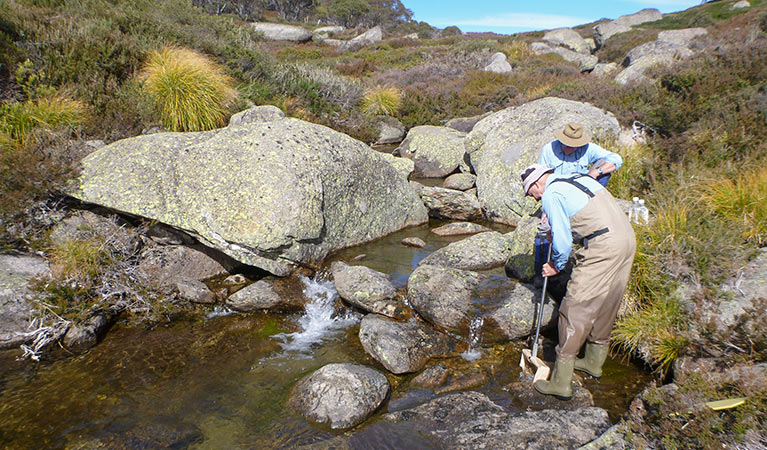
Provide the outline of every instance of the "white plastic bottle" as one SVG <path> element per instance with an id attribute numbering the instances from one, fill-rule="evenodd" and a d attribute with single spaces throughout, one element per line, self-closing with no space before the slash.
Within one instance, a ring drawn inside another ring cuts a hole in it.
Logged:
<path id="1" fill-rule="evenodd" d="M 639 219 L 642 223 L 647 224 L 649 223 L 649 211 L 647 207 L 645 205 L 645 201 L 646 200 L 643 199 L 639 200 Z"/>

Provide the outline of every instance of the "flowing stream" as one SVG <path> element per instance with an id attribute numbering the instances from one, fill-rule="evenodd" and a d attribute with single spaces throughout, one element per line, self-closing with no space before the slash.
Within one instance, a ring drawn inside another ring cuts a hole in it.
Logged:
<path id="1" fill-rule="evenodd" d="M 285 405 L 295 381 L 328 363 L 358 363 L 384 369 L 364 352 L 358 339 L 359 315 L 340 306 L 333 284 L 321 278 L 304 280 L 306 296 L 311 300 L 302 314 L 232 314 L 224 309 L 211 310 L 192 321 L 176 321 L 149 328 L 117 324 L 99 345 L 80 356 L 67 356 L 38 363 L 16 361 L 18 350 L 0 351 L 0 448 L 27 449 L 50 448 L 188 448 L 199 449 L 306 448 L 341 434 L 309 423 Z M 341 252 L 334 257 L 350 261 L 354 256 L 367 255 L 359 263 L 391 275 L 397 288 L 404 288 L 410 273 L 421 259 L 438 248 L 462 237 L 443 238 L 430 233 L 427 225 L 404 230 L 368 244 Z M 349 432 L 352 448 L 434 448 L 427 438 L 417 435 L 406 423 L 392 424 L 379 418 L 385 412 L 401 409 L 434 395 L 407 389 L 412 375 L 387 375 L 394 388 L 390 398 L 371 420 Z M 487 384 L 475 388 L 500 404 L 516 409 L 528 408 L 504 388 L 519 379 L 520 344 L 512 343 L 483 348 L 478 333 L 467 358 L 457 357 L 441 360 L 454 372 L 482 369 L 489 375 Z M 597 405 L 607 409 L 614 421 L 627 409 L 629 401 L 652 379 L 647 372 L 627 362 L 609 359 L 602 380 L 584 380 Z M 425 250 L 400 245 L 403 237 L 419 237 L 427 242 Z"/>

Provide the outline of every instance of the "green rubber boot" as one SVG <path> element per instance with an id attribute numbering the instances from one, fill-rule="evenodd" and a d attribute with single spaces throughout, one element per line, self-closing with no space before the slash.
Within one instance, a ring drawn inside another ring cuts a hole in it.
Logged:
<path id="1" fill-rule="evenodd" d="M 608 345 L 601 345 L 590 343 L 586 343 L 586 346 L 584 358 L 575 360 L 574 369 L 585 372 L 593 377 L 598 378 L 602 376 L 602 367 L 606 359 L 609 352 L 609 348 Z"/>
<path id="2" fill-rule="evenodd" d="M 555 362 L 555 366 L 552 373 L 549 381 L 544 381 L 540 380 L 534 383 L 535 389 L 542 394 L 553 395 L 562 400 L 569 400 L 572 396 L 571 382 L 574 368 L 574 360 L 570 359 L 565 359 L 558 357 Z"/>

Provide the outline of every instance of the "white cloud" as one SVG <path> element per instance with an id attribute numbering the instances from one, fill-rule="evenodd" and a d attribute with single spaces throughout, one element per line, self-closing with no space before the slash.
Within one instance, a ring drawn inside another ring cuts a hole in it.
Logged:
<path id="1" fill-rule="evenodd" d="M 445 26 L 449 25 L 464 26 L 497 27 L 522 28 L 536 30 L 540 30 L 575 26 L 591 22 L 595 19 L 581 17 L 530 13 L 507 13 L 477 18 L 469 18 L 461 20 L 440 19 L 434 20 L 433 24 L 437 26 Z"/>

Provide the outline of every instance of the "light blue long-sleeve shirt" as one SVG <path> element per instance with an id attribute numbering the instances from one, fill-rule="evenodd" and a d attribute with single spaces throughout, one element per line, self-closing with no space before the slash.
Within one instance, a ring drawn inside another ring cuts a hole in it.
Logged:
<path id="1" fill-rule="evenodd" d="M 546 145 L 542 148 L 538 163 L 554 169 L 554 173 L 566 175 L 571 174 L 584 174 L 588 173 L 590 165 L 602 159 L 615 165 L 617 170 L 621 166 L 623 161 L 621 156 L 616 153 L 609 151 L 594 143 L 589 143 L 583 146 L 576 148 L 574 152 L 569 155 L 565 154 L 562 148 L 562 143 L 558 140 L 554 140 Z"/>
<path id="2" fill-rule="evenodd" d="M 546 182 L 546 187 L 541 199 L 541 203 L 550 223 L 553 242 L 552 259 L 557 270 L 563 270 L 572 250 L 573 241 L 570 218 L 586 206 L 591 197 L 578 188 L 566 182 L 551 183 L 557 179 L 569 178 L 573 175 L 559 175 L 555 173 L 549 176 Z M 594 193 L 605 188 L 599 182 L 588 176 L 577 178 L 578 182 Z"/>

